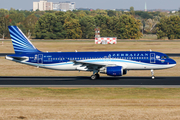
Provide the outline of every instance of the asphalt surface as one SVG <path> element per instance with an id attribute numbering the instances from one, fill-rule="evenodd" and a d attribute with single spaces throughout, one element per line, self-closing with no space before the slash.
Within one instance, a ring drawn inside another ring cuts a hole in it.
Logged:
<path id="1" fill-rule="evenodd" d="M 90 77 L 11 77 L 5 76 L 7 77 L 0 77 L 0 87 L 172 87 L 172 88 L 176 87 L 180 88 L 180 77 L 156 77 L 155 80 L 152 80 L 151 77 L 100 77 L 99 79 L 95 80 L 91 80 Z"/>
<path id="2" fill-rule="evenodd" d="M 2 57 L 8 55 L 13 54 L 15 53 L 0 53 L 1 58 Z"/>
<path id="3" fill-rule="evenodd" d="M 180 54 L 176 53 L 166 53 L 166 55 L 168 55 L 170 57 L 180 57 Z"/>
<path id="4" fill-rule="evenodd" d="M 166 53 L 166 55 L 168 55 L 170 57 L 180 57 L 180 54 L 178 53 Z M 0 53 L 0 57 L 7 56 L 5 55 L 15 54 L 13 53 Z"/>

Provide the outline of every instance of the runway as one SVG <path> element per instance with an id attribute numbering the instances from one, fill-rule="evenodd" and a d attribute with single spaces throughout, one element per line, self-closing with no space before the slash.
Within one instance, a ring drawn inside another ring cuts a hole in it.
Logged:
<path id="1" fill-rule="evenodd" d="M 180 57 L 180 54 L 178 53 L 164 53 L 170 57 Z M 15 54 L 13 53 L 0 53 L 0 57 L 2 57 L 8 55 Z"/>
<path id="2" fill-rule="evenodd" d="M 180 54 L 176 53 L 164 53 L 170 57 L 180 57 Z"/>
<path id="3" fill-rule="evenodd" d="M 0 87 L 140 87 L 147 88 L 145 87 L 160 88 L 180 88 L 180 77 L 156 77 L 155 80 L 152 80 L 151 77 L 100 77 L 99 79 L 95 80 L 91 80 L 90 77 L 86 77 L 82 76 L 83 77 L 0 77 Z"/>
<path id="4" fill-rule="evenodd" d="M 0 57 L 2 57 L 8 55 L 15 54 L 13 53 L 0 53 Z"/>

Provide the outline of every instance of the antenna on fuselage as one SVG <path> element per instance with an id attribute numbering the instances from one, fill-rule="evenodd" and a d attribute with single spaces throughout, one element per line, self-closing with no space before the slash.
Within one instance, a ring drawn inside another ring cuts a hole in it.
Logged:
<path id="1" fill-rule="evenodd" d="M 150 51 L 151 52 L 152 52 L 151 48 Z"/>
<path id="2" fill-rule="evenodd" d="M 77 52 L 77 50 L 74 51 Z"/>

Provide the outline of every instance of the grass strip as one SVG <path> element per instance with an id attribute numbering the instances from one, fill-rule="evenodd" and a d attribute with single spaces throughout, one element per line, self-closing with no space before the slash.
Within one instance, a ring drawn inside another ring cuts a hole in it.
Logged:
<path id="1" fill-rule="evenodd" d="M 36 97 L 58 99 L 180 99 L 180 88 L 0 88 L 0 99 L 3 98 L 32 98 Z"/>

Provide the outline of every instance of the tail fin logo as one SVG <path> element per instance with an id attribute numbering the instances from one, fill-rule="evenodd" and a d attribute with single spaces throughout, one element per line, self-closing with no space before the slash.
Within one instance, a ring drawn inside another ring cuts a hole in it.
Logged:
<path id="1" fill-rule="evenodd" d="M 23 33 L 17 26 L 8 26 L 9 30 L 13 45 L 15 53 L 23 53 L 36 52 L 40 52 L 39 50 L 35 48 L 35 47 Z"/>

